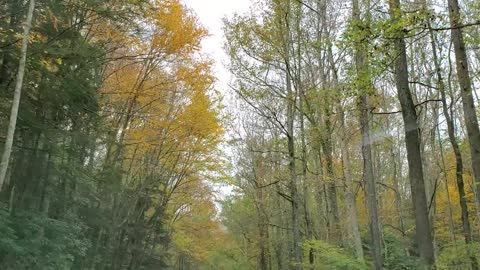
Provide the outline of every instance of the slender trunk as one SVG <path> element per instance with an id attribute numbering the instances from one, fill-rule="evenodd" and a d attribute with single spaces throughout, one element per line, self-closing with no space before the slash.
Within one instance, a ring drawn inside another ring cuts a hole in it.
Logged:
<path id="1" fill-rule="evenodd" d="M 393 166 L 393 186 L 395 190 L 395 206 L 399 216 L 398 225 L 402 232 L 403 233 L 405 233 L 404 214 L 403 215 L 404 212 L 402 206 L 402 200 L 400 190 L 398 175 L 398 171 L 402 171 L 397 169 L 397 158 L 394 151 L 393 146 L 390 151 L 391 151 L 391 154 Z"/>
<path id="2" fill-rule="evenodd" d="M 308 203 L 309 193 L 309 187 L 307 179 L 307 168 L 308 170 L 307 163 L 307 148 L 305 136 L 305 131 L 304 118 L 302 114 L 300 117 L 301 148 L 302 160 L 302 173 L 303 197 L 303 204 L 305 221 L 307 238 L 310 239 L 313 235 L 313 225 L 310 216 L 310 211 Z M 302 102 L 302 97 L 300 93 L 300 105 Z"/>
<path id="3" fill-rule="evenodd" d="M 289 93 L 288 102 L 287 116 L 288 142 L 289 164 L 290 180 L 289 186 L 291 195 L 292 205 L 293 236 L 293 257 L 294 263 L 300 263 L 301 250 L 300 243 L 299 216 L 297 183 L 296 167 L 295 156 L 294 133 L 294 104 L 295 100 L 289 78 L 287 78 L 287 88 Z M 293 269 L 298 269 L 300 268 L 294 265 Z"/>
<path id="4" fill-rule="evenodd" d="M 370 121 L 368 99 L 368 95 L 374 89 L 368 77 L 369 73 L 365 50 L 365 44 L 358 44 L 355 53 L 355 60 L 358 82 L 367 81 L 367 84 L 359 84 L 360 98 L 360 120 L 362 139 L 363 174 L 366 190 L 366 196 L 370 227 L 370 232 L 372 240 L 372 255 L 374 263 L 374 269 L 378 270 L 383 269 L 382 264 L 382 236 L 379 218 L 379 214 L 377 202 L 377 195 L 376 182 L 374 173 L 372 151 L 372 142 L 370 132 Z M 352 0 L 352 18 L 357 24 L 360 23 L 360 10 L 358 0 Z M 368 78 L 365 80 L 365 75 Z"/>
<path id="5" fill-rule="evenodd" d="M 303 196 L 303 203 L 304 215 L 306 230 L 306 239 L 313 239 L 313 226 L 310 214 L 310 209 L 308 201 L 309 199 L 309 187 L 307 179 L 307 172 L 308 168 L 307 159 L 308 159 L 307 152 L 307 147 L 305 135 L 305 131 L 304 102 L 305 95 L 303 87 L 299 86 L 299 100 L 300 114 L 299 118 L 300 122 L 301 151 L 302 159 L 302 174 Z M 313 267 L 314 261 L 314 253 L 313 249 L 309 249 L 309 262 L 312 268 Z M 298 75 L 298 85 L 300 85 L 301 81 L 300 75 Z"/>
<path id="6" fill-rule="evenodd" d="M 397 56 L 395 60 L 395 78 L 398 95 L 402 110 L 402 115 L 404 123 L 408 165 L 409 167 L 409 175 L 411 188 L 416 229 L 415 242 L 421 259 L 428 265 L 434 266 L 434 250 L 430 223 L 427 210 L 427 200 L 425 190 L 422 159 L 420 151 L 420 135 L 416 110 L 409 87 L 409 81 L 407 60 L 406 47 L 405 42 L 401 33 L 397 32 L 394 41 L 395 51 Z M 391 18 L 395 22 L 401 18 L 401 13 L 399 0 L 389 0 L 389 9 Z"/>
<path id="7" fill-rule="evenodd" d="M 344 134 L 342 140 L 341 152 L 342 158 L 343 177 L 345 185 L 345 200 L 347 211 L 347 221 L 349 233 L 349 242 L 351 246 L 355 252 L 355 256 L 362 261 L 364 256 L 363 251 L 362 242 L 359 227 L 358 216 L 354 191 L 354 186 L 350 170 L 350 162 L 347 147 L 348 141 L 345 137 L 346 130 L 345 125 L 344 112 L 342 107 L 340 110 L 340 118 L 341 129 Z"/>
<path id="8" fill-rule="evenodd" d="M 304 215 L 306 230 L 306 238 L 310 240 L 313 236 L 313 226 L 310 215 L 310 211 L 308 201 L 308 189 L 307 172 L 308 168 L 307 159 L 308 159 L 307 152 L 307 146 L 305 132 L 305 106 L 306 96 L 302 82 L 302 41 L 301 29 L 302 7 L 301 3 L 297 3 L 296 10 L 296 28 L 297 38 L 296 42 L 297 48 L 295 57 L 297 67 L 295 79 L 295 85 L 298 90 L 299 102 L 298 100 L 300 129 L 301 148 L 302 170 L 302 179 L 303 197 L 302 201 L 303 203 Z"/>
<path id="9" fill-rule="evenodd" d="M 330 238 L 332 243 L 334 243 L 338 240 L 339 232 L 339 220 L 337 198 L 337 192 L 334 169 L 333 164 L 333 149 L 331 131 L 332 133 L 331 114 L 329 105 L 325 105 L 327 108 L 325 108 L 325 131 L 323 141 L 322 139 L 323 147 L 322 145 L 324 156 L 325 154 L 327 184 L 326 187 L 326 193 L 328 205 L 328 220 L 330 227 Z"/>
<path id="10" fill-rule="evenodd" d="M 465 44 L 463 38 L 462 28 L 458 27 L 462 24 L 461 20 L 460 11 L 458 0 L 448 0 L 450 23 L 452 40 L 454 48 L 458 81 L 461 89 L 461 93 L 464 117 L 466 127 L 470 146 L 471 158 L 474 179 L 475 179 L 476 198 L 480 203 L 480 133 L 473 94 L 472 84 L 469 71 L 469 66 Z"/>
<path id="11" fill-rule="evenodd" d="M 316 154 L 314 159 L 315 173 L 315 183 L 316 181 L 315 197 L 317 204 L 318 217 L 317 230 L 314 231 L 316 238 L 327 242 L 328 236 L 328 221 L 327 214 L 328 210 L 326 204 L 326 198 L 324 195 L 324 184 L 322 183 L 323 175 L 324 175 L 322 165 L 322 158 L 320 148 L 318 145 L 315 150 Z M 327 228 L 327 230 L 319 230 L 318 227 Z"/>
<path id="12" fill-rule="evenodd" d="M 254 174 L 257 187 L 256 190 L 256 207 L 257 213 L 259 238 L 258 241 L 258 259 L 259 269 L 264 270 L 268 270 L 268 226 L 267 224 L 268 220 L 268 216 L 265 215 L 265 197 L 263 188 L 260 186 L 263 186 L 265 181 L 265 169 L 263 164 L 261 160 L 257 159 L 254 166 L 255 168 Z"/>
<path id="13" fill-rule="evenodd" d="M 439 142 L 439 146 L 442 163 L 442 171 L 444 179 L 445 185 L 445 190 L 447 202 L 448 214 L 449 227 L 449 231 L 452 237 L 452 239 L 455 245 L 456 245 L 456 238 L 454 230 L 453 212 L 452 207 L 451 198 L 449 188 L 448 179 L 446 171 L 446 166 L 445 157 L 443 149 L 443 145 L 439 135 L 438 134 L 439 138 L 438 140 Z"/>
<path id="14" fill-rule="evenodd" d="M 259 224 L 259 243 L 258 241 L 259 249 L 259 269 L 262 270 L 268 270 L 268 239 L 267 226 L 265 223 L 264 217 L 260 214 L 259 215 L 260 219 Z"/>
<path id="15" fill-rule="evenodd" d="M 28 44 L 29 40 L 30 32 L 32 25 L 33 14 L 35 6 L 35 0 L 30 0 L 29 5 L 27 16 L 24 27 L 24 31 L 22 40 L 22 44 L 21 53 L 15 88 L 10 117 L 6 140 L 0 165 L 0 190 L 1 192 L 4 184 L 6 175 L 9 163 L 14 137 L 16 126 L 18 112 L 19 108 L 22 89 L 26 63 Z"/>
<path id="16" fill-rule="evenodd" d="M 292 210 L 292 238 L 291 269 L 296 270 L 302 269 L 301 264 L 301 251 L 299 201 L 298 194 L 297 183 L 295 137 L 294 122 L 295 124 L 296 98 L 296 93 L 292 83 L 292 77 L 293 71 L 291 64 L 290 50 L 292 45 L 290 24 L 291 16 L 290 12 L 291 4 L 289 0 L 282 7 L 282 3 L 277 2 L 279 14 L 277 14 L 280 23 L 283 30 L 283 42 L 284 60 L 286 73 L 285 73 L 287 112 L 286 118 L 287 122 L 286 124 L 289 165 L 289 185 Z"/>
<path id="17" fill-rule="evenodd" d="M 298 200 L 297 181 L 295 152 L 294 129 L 296 96 L 293 89 L 290 74 L 292 73 L 290 72 L 286 74 L 287 106 L 287 138 L 288 142 L 289 164 L 290 181 L 289 184 L 292 207 L 293 245 L 292 255 L 293 263 L 292 269 L 300 269 L 301 257 L 300 235 L 299 220 L 299 211 Z M 286 36 L 285 45 L 284 43 L 286 69 L 291 71 L 290 68 L 290 59 L 289 54 L 290 40 L 287 32 Z"/>
<path id="18" fill-rule="evenodd" d="M 333 116 L 332 109 L 333 109 L 331 105 L 335 99 L 336 92 L 338 85 L 338 80 L 337 73 L 333 57 L 332 46 L 331 42 L 327 40 L 327 60 L 332 73 L 332 77 L 333 87 L 327 91 L 327 88 L 325 94 L 326 101 L 324 105 L 324 111 L 325 117 L 324 122 L 325 126 L 325 130 L 323 144 L 324 142 L 323 148 L 325 156 L 328 181 L 328 198 L 330 214 L 330 221 L 334 243 L 337 241 L 341 241 L 341 234 L 339 212 L 337 198 L 337 191 L 335 175 L 333 163 L 333 153 L 334 155 L 332 132 L 333 134 L 332 114 Z"/>
<path id="19" fill-rule="evenodd" d="M 362 94 L 360 101 L 361 112 L 360 121 L 362 137 L 363 172 L 363 176 L 366 188 L 366 194 L 367 206 L 369 217 L 370 227 L 370 231 L 372 239 L 372 253 L 374 261 L 374 269 L 382 269 L 382 235 L 380 226 L 377 202 L 377 194 L 376 183 L 374 175 L 371 146 L 372 142 L 370 132 L 368 116 L 368 98 L 366 94 Z"/>
<path id="20" fill-rule="evenodd" d="M 274 254 L 275 262 L 276 269 L 281 270 L 287 269 L 287 263 L 288 255 L 286 254 L 287 248 L 283 239 L 287 237 L 284 230 L 277 227 L 272 227 L 272 246 Z M 276 224 L 280 224 L 282 226 L 287 227 L 287 218 L 285 215 L 284 200 L 279 196 L 275 196 L 273 199 L 273 204 L 279 207 L 275 207 L 271 220 Z M 279 170 L 279 165 L 275 163 L 272 167 L 273 171 Z M 275 190 L 277 193 L 282 190 L 279 185 L 275 185 Z M 274 134 L 274 139 L 278 139 L 278 135 Z M 278 148 L 274 149 L 278 151 Z M 278 156 L 275 158 L 279 158 Z"/>
<path id="21" fill-rule="evenodd" d="M 443 113 L 447 124 L 448 134 L 451 145 L 454 152 L 456 164 L 456 179 L 459 195 L 459 203 L 461 208 L 462 218 L 462 224 L 465 241 L 469 245 L 473 240 L 472 232 L 469 218 L 468 207 L 467 203 L 463 177 L 463 160 L 461 155 L 461 151 L 455 136 L 455 129 L 454 122 L 449 112 L 446 99 L 445 84 L 442 77 L 441 68 L 437 54 L 437 50 L 434 33 L 430 29 L 430 36 L 434 62 L 437 78 L 438 87 L 441 97 Z M 478 270 L 478 263 L 473 255 L 471 261 L 473 270 Z M 447 193 L 448 191 L 448 184 L 447 186 Z"/>
<path id="22" fill-rule="evenodd" d="M 347 228 L 348 238 L 347 245 L 350 245 L 353 249 L 357 258 L 363 261 L 363 250 L 359 226 L 357 210 L 352 178 L 350 169 L 350 165 L 348 153 L 348 144 L 347 131 L 345 123 L 345 112 L 341 104 L 341 100 L 337 100 L 338 103 L 337 110 L 339 118 L 341 137 L 341 143 L 340 147 L 343 179 L 345 186 L 345 200 L 347 216 Z M 331 43 L 328 48 L 328 57 L 331 68 L 333 71 L 333 82 L 335 91 L 340 91 L 339 86 L 338 72 L 335 63 Z"/>

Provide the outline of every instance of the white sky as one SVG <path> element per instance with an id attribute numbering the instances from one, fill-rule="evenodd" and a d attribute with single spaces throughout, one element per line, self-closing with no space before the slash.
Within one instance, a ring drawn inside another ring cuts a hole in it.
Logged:
<path id="1" fill-rule="evenodd" d="M 224 37 L 222 27 L 222 18 L 226 17 L 230 17 L 235 13 L 243 13 L 249 10 L 250 0 L 183 0 L 182 2 L 189 8 L 195 12 L 201 24 L 208 29 L 210 36 L 205 39 L 202 43 L 203 52 L 210 56 L 216 62 L 215 69 L 215 74 L 218 79 L 217 87 L 220 92 L 225 93 L 225 88 L 229 82 L 230 75 L 223 65 L 227 60 L 227 56 L 223 49 Z"/>

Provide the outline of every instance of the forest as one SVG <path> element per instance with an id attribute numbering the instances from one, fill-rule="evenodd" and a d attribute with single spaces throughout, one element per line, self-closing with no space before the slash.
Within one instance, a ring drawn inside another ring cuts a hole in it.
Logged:
<path id="1" fill-rule="evenodd" d="M 223 17 L 223 47 L 228 59 L 223 65 L 230 77 L 224 87 L 214 68 L 220 60 L 203 52 L 202 44 L 211 34 L 185 0 L 0 0 L 0 269 L 11 270 L 246 270 L 250 269 L 269 270 L 409 270 L 480 270 L 480 0 L 250 0 L 250 10 Z"/>

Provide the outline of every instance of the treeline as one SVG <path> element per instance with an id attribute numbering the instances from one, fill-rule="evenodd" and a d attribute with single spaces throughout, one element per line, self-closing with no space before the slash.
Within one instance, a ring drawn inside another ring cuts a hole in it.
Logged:
<path id="1" fill-rule="evenodd" d="M 437 269 L 480 269 L 480 146 L 478 94 L 479 77 L 480 9 L 478 1 L 438 0 L 399 1 L 339 0 L 254 0 L 251 12 L 225 20 L 226 49 L 230 56 L 229 68 L 234 76 L 231 86 L 237 101 L 233 110 L 236 129 L 232 134 L 233 162 L 235 192 L 223 205 L 223 221 L 237 245 L 226 252 L 238 265 L 227 269 Z"/>
<path id="2" fill-rule="evenodd" d="M 4 159 L 0 184 L 0 269 L 175 269 L 184 269 L 195 262 L 207 260 L 214 243 L 227 237 L 215 218 L 217 211 L 213 201 L 212 188 L 207 182 L 222 174 L 222 160 L 217 149 L 223 135 L 220 96 L 211 89 L 215 80 L 211 70 L 212 61 L 200 53 L 200 42 L 208 34 L 192 13 L 177 0 L 0 0 L 0 142 Z M 21 96 L 17 116 L 12 106 L 14 91 Z"/>

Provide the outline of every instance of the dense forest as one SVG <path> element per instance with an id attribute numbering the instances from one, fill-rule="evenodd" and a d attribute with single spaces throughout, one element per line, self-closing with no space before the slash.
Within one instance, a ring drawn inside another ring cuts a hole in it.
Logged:
<path id="1" fill-rule="evenodd" d="M 480 2 L 476 0 L 251 0 L 250 11 L 223 18 L 224 49 L 229 58 L 225 66 L 231 75 L 226 88 L 219 84 L 214 71 L 216 56 L 203 53 L 202 41 L 210 35 L 193 10 L 181 0 L 0 0 L 0 269 L 11 270 L 37 269 L 145 270 L 154 269 L 202 270 L 302 270 L 319 269 L 360 270 L 443 269 L 480 270 L 480 96 Z"/>

